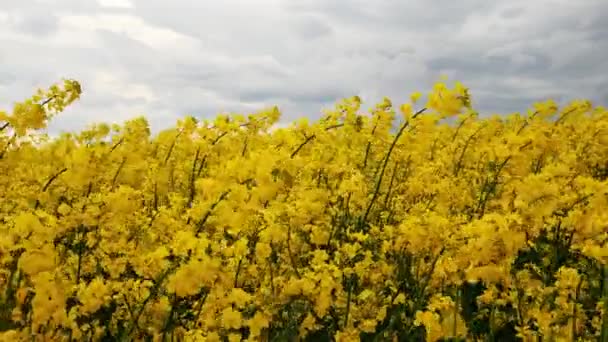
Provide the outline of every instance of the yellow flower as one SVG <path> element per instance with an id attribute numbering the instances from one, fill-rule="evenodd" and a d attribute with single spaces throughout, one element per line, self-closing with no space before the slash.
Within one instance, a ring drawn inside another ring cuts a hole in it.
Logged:
<path id="1" fill-rule="evenodd" d="M 316 296 L 315 301 L 315 305 L 314 309 L 317 315 L 322 317 L 325 316 L 331 306 L 332 302 L 332 298 L 330 294 L 326 291 L 323 291 Z"/>
<path id="2" fill-rule="evenodd" d="M 196 270 L 190 265 L 186 265 L 178 270 L 170 279 L 168 285 L 168 289 L 173 292 L 180 297 L 184 297 L 196 294 L 198 292 L 200 284 L 196 280 Z"/>
<path id="3" fill-rule="evenodd" d="M 240 312 L 231 308 L 232 307 L 226 307 L 222 312 L 221 321 L 222 319 L 222 325 L 224 328 L 231 329 L 237 329 L 241 327 L 242 323 L 242 316 Z"/>
<path id="4" fill-rule="evenodd" d="M 269 327 L 270 322 L 268 318 L 262 312 L 258 311 L 259 312 L 256 312 L 252 318 L 247 321 L 247 325 L 249 326 L 252 339 L 253 338 L 258 337 L 260 336 L 263 329 Z"/>
<path id="5" fill-rule="evenodd" d="M 243 290 L 239 288 L 234 288 L 231 293 L 229 299 L 230 297 L 231 302 L 235 304 L 237 308 L 241 308 L 245 306 L 246 304 L 252 300 L 252 296 Z"/>
<path id="6" fill-rule="evenodd" d="M 352 328 L 348 328 L 337 332 L 334 337 L 335 337 L 336 342 L 353 342 L 360 341 L 359 332 L 357 329 Z"/>
<path id="7" fill-rule="evenodd" d="M 25 301 L 27 294 L 28 296 L 29 290 L 30 289 L 24 288 L 19 288 L 16 294 L 17 301 L 21 306 Z"/>
<path id="8" fill-rule="evenodd" d="M 19 261 L 20 265 L 24 272 L 32 276 L 42 272 L 52 271 L 56 267 L 54 252 L 52 247 L 48 245 L 44 245 L 41 249 L 28 251 L 22 255 Z"/>
<path id="9" fill-rule="evenodd" d="M 372 319 L 367 319 L 360 322 L 359 327 L 359 329 L 363 332 L 369 333 L 373 333 L 376 331 L 377 321 Z"/>
<path id="10" fill-rule="evenodd" d="M 315 227 L 312 229 L 311 236 L 311 242 L 312 242 L 317 245 L 322 245 L 327 244 L 328 241 L 330 236 L 330 232 L 325 229 L 323 228 L 325 227 Z"/>
<path id="11" fill-rule="evenodd" d="M 362 99 L 354 97 L 340 101 L 317 121 L 308 116 L 291 125 L 282 121 L 277 107 L 250 114 L 223 114 L 209 120 L 181 119 L 172 127 L 153 134 L 144 116 L 113 125 L 101 124 L 51 138 L 43 130 L 51 118 L 80 96 L 80 85 L 69 79 L 14 105 L 11 114 L 0 110 L 0 283 L 3 287 L 6 323 L 14 329 L 0 334 L 0 340 L 28 340 L 34 332 L 43 340 L 57 340 L 69 332 L 75 340 L 99 340 L 105 333 L 128 332 L 125 340 L 139 340 L 147 333 L 159 342 L 168 323 L 172 328 L 171 339 L 189 341 L 241 341 L 240 328 L 249 328 L 249 340 L 264 340 L 268 327 L 298 325 L 301 339 L 324 324 L 336 327 L 336 341 L 359 341 L 361 332 L 374 332 L 380 323 L 392 322 L 388 330 L 423 326 L 427 340 L 472 337 L 460 312 L 473 304 L 471 316 L 496 330 L 511 322 L 533 325 L 515 328 L 522 339 L 564 341 L 596 339 L 601 330 L 603 306 L 598 273 L 608 261 L 606 224 L 607 212 L 608 109 L 579 98 L 560 108 L 551 100 L 534 103 L 526 113 L 480 115 L 473 109 L 469 90 L 462 84 L 440 79 L 425 98 L 427 111 L 412 119 L 422 93 L 416 92 L 397 110 L 386 97 L 367 113 L 359 113 Z M 464 299 L 458 291 L 465 281 L 482 282 L 486 290 Z M 421 287 L 429 300 L 410 317 L 394 306 L 415 307 Z M 114 302 L 116 307 L 102 323 L 95 313 Z M 394 128 L 400 114 L 410 124 L 397 136 Z M 395 338 L 395 331 L 387 331 L 381 339 Z M 356 277 L 355 288 L 344 279 Z M 348 306 L 348 322 L 343 321 Z"/>
<path id="12" fill-rule="evenodd" d="M 96 311 L 100 308 L 105 304 L 109 302 L 110 296 L 110 290 L 105 283 L 103 279 L 98 277 L 92 280 L 87 286 L 83 287 L 81 291 L 79 291 L 78 296 L 81 303 L 81 309 L 83 313 L 92 313 Z"/>
<path id="13" fill-rule="evenodd" d="M 412 103 L 416 103 L 418 100 L 422 95 L 420 92 L 415 92 L 411 94 L 410 97 Z"/>
<path id="14" fill-rule="evenodd" d="M 412 104 L 408 103 L 404 103 L 399 108 L 402 114 L 404 119 L 409 121 L 411 118 L 413 114 Z"/>
<path id="15" fill-rule="evenodd" d="M 206 336 L 206 340 L 204 341 L 211 342 L 218 342 L 222 341 L 221 337 L 220 336 L 217 332 L 213 331 L 212 332 L 208 332 Z"/>
<path id="16" fill-rule="evenodd" d="M 241 334 L 237 333 L 232 333 L 228 334 L 228 341 L 231 342 L 240 342 L 241 340 Z"/>

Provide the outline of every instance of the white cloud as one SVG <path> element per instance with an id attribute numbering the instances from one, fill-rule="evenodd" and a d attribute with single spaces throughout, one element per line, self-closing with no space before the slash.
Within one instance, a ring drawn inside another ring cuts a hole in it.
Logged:
<path id="1" fill-rule="evenodd" d="M 122 14 L 102 14 L 100 15 L 68 15 L 62 16 L 60 21 L 61 25 L 67 29 L 78 31 L 84 31 L 105 30 L 116 33 L 125 35 L 134 40 L 142 43 L 154 49 L 161 50 L 172 51 L 176 49 L 189 49 L 198 47 L 198 40 L 170 29 L 157 27 L 146 23 L 142 19 L 132 15 Z"/>
<path id="2" fill-rule="evenodd" d="M 156 99 L 156 96 L 147 84 L 130 83 L 123 78 L 119 77 L 110 71 L 96 71 L 94 80 L 95 90 L 110 93 L 118 98 L 131 99 L 142 99 L 148 101 L 152 101 Z"/>
<path id="3" fill-rule="evenodd" d="M 319 117 L 321 108 L 330 106 L 342 97 L 361 95 L 365 102 L 362 108 L 370 108 L 384 96 L 390 96 L 397 102 L 404 101 L 413 90 L 428 90 L 441 73 L 470 85 L 475 102 L 482 112 L 524 111 L 533 101 L 557 95 L 561 98 L 589 97 L 596 102 L 608 101 L 608 78 L 603 71 L 608 69 L 608 62 L 603 58 L 608 50 L 608 25 L 601 15 L 608 12 L 608 2 L 604 0 L 567 1 L 563 0 L 463 0 L 411 1 L 377 0 L 372 3 L 359 0 L 258 0 L 193 1 L 189 0 L 59 0 L 43 2 L 39 0 L 4 0 L 0 6 L 0 66 L 0 108 L 30 95 L 36 86 L 46 86 L 64 76 L 79 79 L 85 91 L 80 102 L 53 123 L 53 129 L 77 129 L 94 121 L 120 121 L 144 113 L 156 129 L 172 125 L 177 117 L 187 114 L 209 117 L 219 112 L 253 111 L 275 104 L 283 111 L 285 123 L 299 116 Z"/>
<path id="4" fill-rule="evenodd" d="M 10 17 L 8 12 L 4 11 L 0 11 L 0 23 L 2 23 L 3 24 L 8 22 L 9 18 Z"/>
<path id="5" fill-rule="evenodd" d="M 101 7 L 108 8 L 113 8 L 130 9 L 134 8 L 134 7 L 133 3 L 129 0 L 97 0 L 97 1 Z"/>

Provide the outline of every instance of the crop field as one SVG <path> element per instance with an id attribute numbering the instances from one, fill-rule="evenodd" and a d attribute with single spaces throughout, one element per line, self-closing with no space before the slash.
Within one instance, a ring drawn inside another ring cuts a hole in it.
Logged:
<path id="1" fill-rule="evenodd" d="M 117 124 L 98 124 L 50 139 L 45 132 L 48 122 L 82 96 L 79 82 L 67 79 L 0 113 L 0 341 L 602 341 L 608 339 L 608 110 L 579 99 L 560 107 L 551 100 L 533 104 L 527 112 L 491 116 L 481 115 L 472 106 L 468 89 L 460 83 L 439 82 L 422 97 L 421 93 L 406 95 L 403 104 L 386 99 L 379 104 L 364 104 L 357 96 L 342 100 L 318 120 L 300 119 L 283 128 L 275 128 L 281 113 L 275 106 L 252 114 L 219 115 L 211 121 L 185 117 L 154 136 L 144 116 Z"/>

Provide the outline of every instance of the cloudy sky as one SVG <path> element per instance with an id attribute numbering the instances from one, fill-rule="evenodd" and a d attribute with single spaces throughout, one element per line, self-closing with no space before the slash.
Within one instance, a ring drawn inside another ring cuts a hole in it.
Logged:
<path id="1" fill-rule="evenodd" d="M 83 99 L 52 122 L 51 131 L 80 129 L 92 122 L 119 122 L 141 114 L 146 114 L 154 131 L 173 125 L 180 116 L 191 114 L 201 118 L 210 118 L 221 112 L 252 112 L 270 105 L 279 105 L 285 122 L 304 116 L 318 118 L 321 110 L 344 97 L 360 95 L 369 107 L 383 96 L 390 96 L 396 103 L 407 99 L 413 90 L 427 91 L 440 75 L 446 75 L 470 87 L 477 108 L 484 114 L 525 111 L 532 102 L 550 97 L 562 102 L 574 98 L 587 98 L 599 105 L 608 105 L 608 0 L 458 0 L 215 0 L 0 0 L 0 108 L 9 109 L 13 101 L 29 97 L 37 87 L 44 87 L 64 77 L 77 79 L 83 84 Z"/>

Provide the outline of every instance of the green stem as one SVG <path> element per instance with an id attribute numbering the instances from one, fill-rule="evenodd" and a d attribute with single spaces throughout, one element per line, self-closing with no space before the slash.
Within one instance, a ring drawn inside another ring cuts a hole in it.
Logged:
<path id="1" fill-rule="evenodd" d="M 602 296 L 603 302 L 603 319 L 601 333 L 601 337 L 600 342 L 608 342 L 608 264 L 603 265 L 603 266 L 603 292 Z"/>
<path id="2" fill-rule="evenodd" d="M 380 189 L 384 175 L 387 166 L 392 153 L 399 139 L 409 125 L 410 123 L 406 121 L 395 136 L 383 160 L 383 163 L 380 170 L 380 173 L 376 182 L 374 192 L 371 200 L 362 218 L 362 221 L 366 222 L 372 208 L 379 194 Z M 426 109 L 425 107 L 414 114 L 412 118 L 415 118 L 424 112 Z"/>
<path id="3" fill-rule="evenodd" d="M 493 305 L 492 304 L 491 308 L 489 320 L 489 333 L 490 341 L 495 341 L 494 330 L 494 322 L 495 310 L 495 306 Z"/>
<path id="4" fill-rule="evenodd" d="M 178 300 L 177 295 L 174 295 L 174 296 L 171 307 L 170 312 L 169 312 L 164 325 L 161 338 L 161 342 L 165 342 L 166 336 L 169 331 L 173 332 L 172 323 L 176 305 Z"/>
<path id="5" fill-rule="evenodd" d="M 301 279 L 301 275 L 297 267 L 291 246 L 291 223 L 288 227 L 287 232 L 287 238 L 286 242 L 287 246 L 287 250 L 291 265 L 298 279 Z"/>
<path id="6" fill-rule="evenodd" d="M 453 326 L 452 337 L 455 338 L 457 337 L 457 322 L 458 322 L 457 318 L 459 314 L 459 310 L 460 292 L 460 288 L 458 288 L 456 295 L 456 297 L 454 303 L 454 307 L 453 320 L 454 318 Z"/>
<path id="7" fill-rule="evenodd" d="M 577 335 L 577 314 L 578 316 L 577 308 L 578 302 L 580 298 L 580 293 L 584 278 L 581 275 L 581 277 L 576 288 L 574 301 L 572 317 L 571 337 L 573 341 L 576 341 L 578 336 Z"/>
<path id="8" fill-rule="evenodd" d="M 348 325 L 348 322 L 350 310 L 352 294 L 353 286 L 353 282 L 352 275 L 348 281 L 349 283 L 347 295 L 347 303 L 344 321 L 344 327 L 345 329 Z"/>

